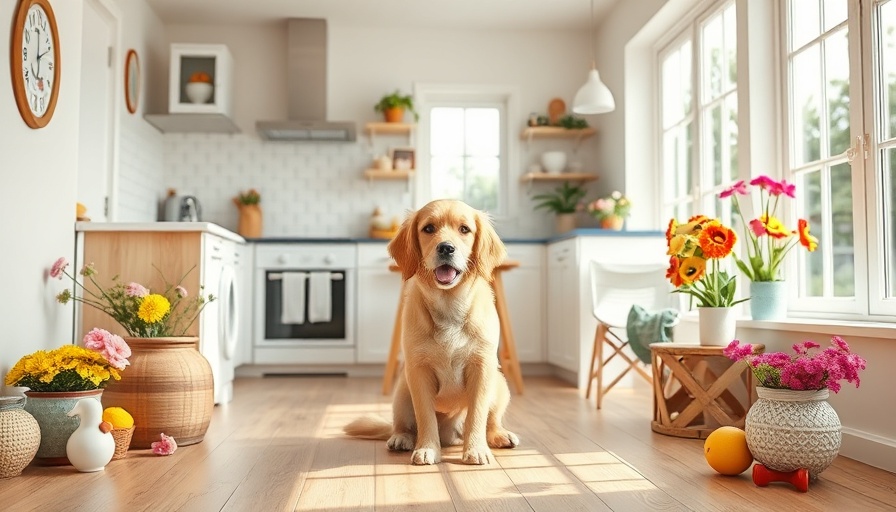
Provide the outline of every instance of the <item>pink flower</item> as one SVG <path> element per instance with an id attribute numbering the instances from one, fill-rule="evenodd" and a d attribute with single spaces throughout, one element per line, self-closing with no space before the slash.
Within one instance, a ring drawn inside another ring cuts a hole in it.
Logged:
<path id="1" fill-rule="evenodd" d="M 151 447 L 154 454 L 161 455 L 171 455 L 176 451 L 177 445 L 174 438 L 161 433 L 160 436 L 160 441 L 158 441 L 151 443 Z"/>
<path id="2" fill-rule="evenodd" d="M 777 196 L 783 194 L 795 199 L 795 184 L 789 183 L 784 179 L 780 182 L 774 182 L 769 190 L 769 194 Z"/>
<path id="3" fill-rule="evenodd" d="M 750 185 L 758 186 L 761 188 L 766 189 L 770 191 L 775 190 L 780 190 L 781 184 L 769 177 L 765 175 L 761 175 L 751 180 Z"/>
<path id="4" fill-rule="evenodd" d="M 131 297 L 144 297 L 149 295 L 149 290 L 140 284 L 135 282 L 132 282 L 127 285 L 125 290 L 127 295 Z"/>
<path id="5" fill-rule="evenodd" d="M 720 193 L 719 198 L 726 198 L 731 196 L 735 194 L 742 195 L 747 195 L 748 191 L 745 183 L 743 180 L 739 180 L 730 187 L 724 190 Z"/>
<path id="6" fill-rule="evenodd" d="M 765 224 L 761 220 L 757 219 L 752 219 L 749 223 L 750 230 L 758 237 L 767 234 L 767 230 Z"/>
<path id="7" fill-rule="evenodd" d="M 50 273 L 50 277 L 55 278 L 62 279 L 65 270 L 69 263 L 68 263 L 64 257 L 60 257 L 52 266 Z"/>
<path id="8" fill-rule="evenodd" d="M 175 289 L 175 290 L 179 297 L 184 298 L 188 296 L 188 293 L 186 289 L 182 286 L 178 285 Z"/>
<path id="9" fill-rule="evenodd" d="M 122 371 L 130 364 L 127 358 L 131 356 L 131 350 L 125 341 L 119 336 L 102 329 L 94 328 L 83 338 L 83 343 L 86 348 L 100 352 L 112 366 Z"/>

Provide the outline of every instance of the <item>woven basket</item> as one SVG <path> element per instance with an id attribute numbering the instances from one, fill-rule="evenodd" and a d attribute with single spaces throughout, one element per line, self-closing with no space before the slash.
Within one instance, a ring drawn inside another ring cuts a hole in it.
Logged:
<path id="1" fill-rule="evenodd" d="M 23 410 L 24 398 L 20 397 L 1 397 L 0 402 L 0 478 L 7 478 L 19 475 L 22 471 L 32 460 L 40 444 L 41 435 L 39 425 L 33 416 Z"/>
<path id="2" fill-rule="evenodd" d="M 112 459 L 113 460 L 124 458 L 127 454 L 135 428 L 134 426 L 128 428 L 110 430 L 115 442 L 115 450 Z"/>

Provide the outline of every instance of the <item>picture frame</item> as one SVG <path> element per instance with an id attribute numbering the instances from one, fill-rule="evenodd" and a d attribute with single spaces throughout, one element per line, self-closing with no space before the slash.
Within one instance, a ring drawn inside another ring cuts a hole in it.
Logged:
<path id="1" fill-rule="evenodd" d="M 393 170 L 414 171 L 416 168 L 416 153 L 414 148 L 406 147 L 391 148 L 390 157 L 392 161 Z"/>
<path id="2" fill-rule="evenodd" d="M 129 49 L 127 53 L 125 61 L 124 82 L 126 105 L 129 113 L 133 114 L 136 112 L 139 101 L 141 76 L 140 71 L 139 58 L 137 52 L 133 49 Z"/>

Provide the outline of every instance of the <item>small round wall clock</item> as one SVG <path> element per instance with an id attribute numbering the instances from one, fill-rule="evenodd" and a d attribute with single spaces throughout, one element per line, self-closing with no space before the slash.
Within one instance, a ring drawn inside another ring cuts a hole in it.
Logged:
<path id="1" fill-rule="evenodd" d="M 20 0 L 16 11 L 13 25 L 11 47 L 11 70 L 14 94 L 19 111 L 26 124 L 32 128 L 41 128 L 47 125 L 52 118 L 58 97 L 61 73 L 58 31 L 54 13 L 48 0 Z"/>
<path id="2" fill-rule="evenodd" d="M 131 49 L 127 53 L 125 67 L 125 96 L 128 111 L 132 114 L 136 112 L 139 100 L 140 88 L 140 71 L 138 55 L 135 50 Z"/>

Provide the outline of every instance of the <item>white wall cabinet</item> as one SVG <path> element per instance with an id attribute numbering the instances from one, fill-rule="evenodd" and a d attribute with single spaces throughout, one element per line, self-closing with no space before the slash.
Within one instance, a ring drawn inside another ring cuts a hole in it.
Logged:
<path id="1" fill-rule="evenodd" d="M 381 243 L 361 243 L 358 247 L 358 272 L 357 334 L 356 359 L 358 363 L 386 363 L 388 356 L 402 282 L 401 273 L 389 271 L 389 265 L 394 262 L 386 250 L 387 242 Z"/>
<path id="2" fill-rule="evenodd" d="M 545 361 L 545 312 L 544 259 L 545 249 L 543 244 L 510 243 L 506 245 L 509 259 L 521 262 L 519 267 L 502 273 L 506 300 L 518 356 L 520 363 L 541 363 Z"/>
<path id="3" fill-rule="evenodd" d="M 225 45 L 211 44 L 172 44 L 170 55 L 169 96 L 169 113 L 220 114 L 232 117 L 233 111 L 232 89 L 233 77 L 233 63 L 230 51 Z M 203 82 L 211 86 L 211 92 L 204 101 L 199 101 L 197 93 L 188 90 L 192 77 L 204 76 Z"/>

